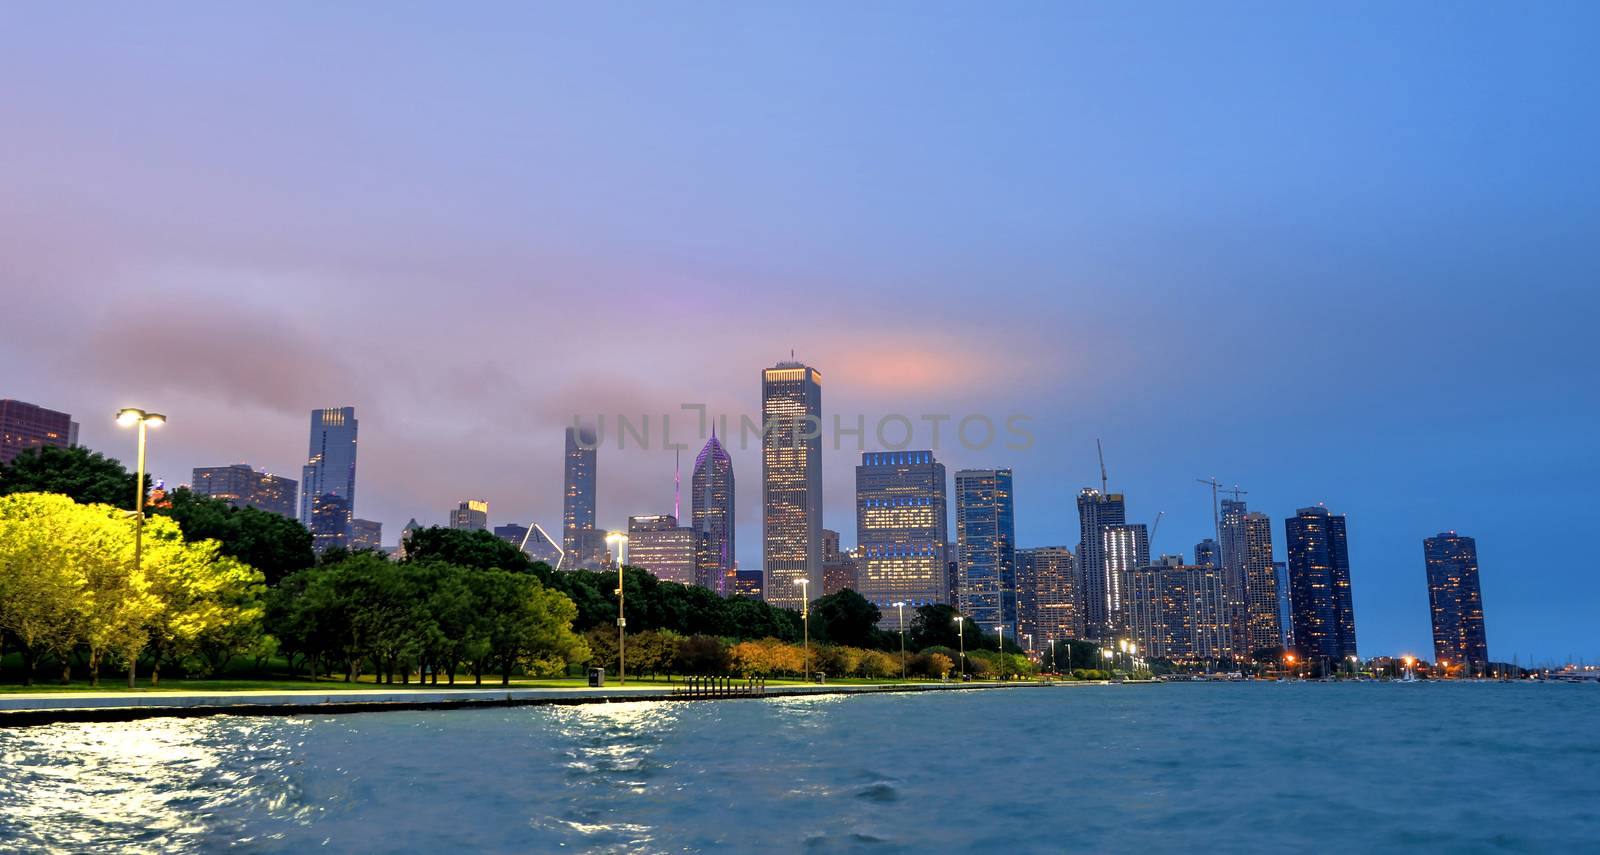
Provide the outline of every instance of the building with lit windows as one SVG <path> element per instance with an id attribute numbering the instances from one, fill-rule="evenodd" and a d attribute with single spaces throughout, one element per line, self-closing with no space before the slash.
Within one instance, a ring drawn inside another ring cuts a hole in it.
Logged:
<path id="1" fill-rule="evenodd" d="M 646 569 L 659 579 L 689 585 L 696 584 L 696 537 L 693 527 L 679 526 L 677 518 L 669 514 L 629 517 L 627 565 Z"/>
<path id="2" fill-rule="evenodd" d="M 1010 469 L 969 470 L 958 470 L 955 475 L 957 543 L 960 598 L 958 609 L 987 633 L 994 634 L 1003 626 L 1007 637 L 1016 640 L 1015 550 L 1013 477 Z"/>
<path id="3" fill-rule="evenodd" d="M 1210 538 L 1206 538 L 1194 546 L 1195 559 L 1194 564 L 1201 566 L 1222 566 L 1221 551 L 1216 541 Z"/>
<path id="4" fill-rule="evenodd" d="M 736 563 L 735 486 L 734 472 L 730 456 L 716 436 L 714 432 L 695 460 L 691 483 L 691 526 L 695 532 L 697 549 L 695 583 L 721 594 L 733 593 Z"/>
<path id="5" fill-rule="evenodd" d="M 528 527 L 513 523 L 493 527 L 492 532 L 496 537 L 518 546 L 519 548 L 529 532 Z"/>
<path id="6" fill-rule="evenodd" d="M 1181 555 L 1163 555 L 1158 563 L 1138 568 L 1127 575 L 1127 635 L 1147 658 L 1187 662 L 1215 661 L 1232 657 L 1233 649 L 1224 570 L 1215 564 L 1185 564 Z"/>
<path id="7" fill-rule="evenodd" d="M 1107 571 L 1108 587 L 1108 623 L 1112 637 L 1125 632 L 1129 621 L 1127 613 L 1128 597 L 1124 589 L 1132 572 L 1150 564 L 1148 532 L 1145 524 L 1119 524 L 1103 526 L 1101 530 L 1102 552 Z"/>
<path id="8" fill-rule="evenodd" d="M 773 605 L 799 609 L 804 598 L 798 579 L 809 580 L 811 596 L 821 596 L 822 580 L 821 377 L 816 369 L 797 362 L 784 362 L 762 372 L 763 568 L 763 598 Z"/>
<path id="9" fill-rule="evenodd" d="M 1107 561 L 1104 532 L 1108 527 L 1126 524 L 1125 500 L 1122 493 L 1106 494 L 1092 488 L 1082 488 L 1077 500 L 1080 522 L 1080 538 L 1077 555 L 1084 607 L 1085 632 L 1090 639 L 1114 638 L 1113 604 L 1121 601 L 1120 582 Z"/>
<path id="10" fill-rule="evenodd" d="M 945 546 L 949 535 L 945 468 L 929 450 L 915 451 L 864 452 L 856 471 L 856 506 L 858 556 L 856 590 L 880 608 L 884 629 L 898 629 L 898 611 L 890 606 L 903 601 L 909 609 L 948 601 Z"/>
<path id="11" fill-rule="evenodd" d="M 1243 656 L 1251 656 L 1257 651 L 1270 651 L 1283 646 L 1283 633 L 1280 604 L 1279 576 L 1274 557 L 1271 518 L 1265 514 L 1252 512 L 1246 515 L 1243 526 L 1244 539 L 1243 572 L 1245 583 L 1245 635 L 1235 637 L 1236 652 Z"/>
<path id="12" fill-rule="evenodd" d="M 489 506 L 487 500 L 462 500 L 457 507 L 449 512 L 448 521 L 448 528 L 467 531 L 483 531 L 488 529 L 488 512 Z"/>
<path id="13" fill-rule="evenodd" d="M 354 550 L 365 550 L 378 551 L 382 550 L 382 522 L 357 518 L 352 520 L 352 530 L 350 548 Z"/>
<path id="14" fill-rule="evenodd" d="M 193 469 L 190 489 L 195 493 L 224 501 L 237 508 L 252 507 L 294 519 L 296 515 L 296 504 L 298 485 L 295 480 L 254 470 L 247 463 L 218 467 L 199 467 Z"/>
<path id="15" fill-rule="evenodd" d="M 1423 539 L 1433 636 L 1436 661 L 1473 665 L 1489 662 L 1475 539 L 1452 532 L 1443 532 L 1434 537 Z"/>
<path id="16" fill-rule="evenodd" d="M 859 592 L 858 586 L 857 563 L 854 555 L 841 549 L 841 540 L 839 532 L 828 529 L 823 529 L 823 582 L 822 595 L 831 595 L 847 589 Z"/>
<path id="17" fill-rule="evenodd" d="M 595 530 L 596 514 L 597 462 L 598 436 L 592 427 L 567 427 L 565 436 L 563 514 L 562 570 L 594 569 L 606 564 L 604 534 Z"/>
<path id="18" fill-rule="evenodd" d="M 1324 506 L 1298 509 L 1296 516 L 1286 520 L 1286 543 L 1293 624 L 1293 650 L 1304 659 L 1320 663 L 1324 671 L 1338 667 L 1348 657 L 1358 655 L 1352 603 L 1347 539 L 1346 518 L 1329 512 Z"/>
<path id="19" fill-rule="evenodd" d="M 10 464 L 19 454 L 31 449 L 47 447 L 66 448 L 76 445 L 78 425 L 69 414 L 54 411 L 25 402 L 0 398 L 0 464 Z"/>
<path id="20" fill-rule="evenodd" d="M 319 551 L 337 547 L 349 548 L 354 518 L 358 422 L 353 406 L 312 410 L 308 461 L 302 470 L 299 520 L 312 532 L 314 547 Z"/>
<path id="21" fill-rule="evenodd" d="M 1039 649 L 1052 640 L 1083 638 L 1083 624 L 1078 599 L 1078 577 L 1075 558 L 1070 549 L 1064 546 L 1050 546 L 1015 550 L 1019 632 L 1024 636 L 1032 635 L 1034 649 Z"/>

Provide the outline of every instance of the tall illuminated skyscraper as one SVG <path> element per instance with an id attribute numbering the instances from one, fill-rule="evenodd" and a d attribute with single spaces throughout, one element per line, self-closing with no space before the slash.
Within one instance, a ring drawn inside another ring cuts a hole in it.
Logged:
<path id="1" fill-rule="evenodd" d="M 1222 569 L 1228 601 L 1228 612 L 1236 651 L 1242 655 L 1249 656 L 1252 636 L 1249 624 L 1250 617 L 1248 582 L 1247 505 L 1238 497 L 1244 491 L 1237 491 L 1234 499 L 1223 499 L 1220 504 L 1219 535 L 1221 543 L 1220 560 L 1217 565 Z M 1205 564 L 1197 555 L 1196 564 Z"/>
<path id="2" fill-rule="evenodd" d="M 1295 652 L 1304 658 L 1319 662 L 1324 670 L 1340 668 L 1346 657 L 1358 655 L 1352 602 L 1345 516 L 1332 514 L 1324 506 L 1298 509 L 1296 516 L 1286 520 L 1286 537 Z"/>
<path id="3" fill-rule="evenodd" d="M 774 605 L 799 608 L 804 597 L 796 579 L 808 578 L 810 594 L 820 596 L 822 588 L 821 376 L 817 370 L 796 362 L 784 362 L 762 373 L 763 411 L 763 598 Z"/>
<path id="4" fill-rule="evenodd" d="M 724 595 L 733 593 L 736 564 L 735 535 L 735 481 L 731 458 L 714 432 L 696 458 L 691 481 L 691 524 L 696 536 L 695 583 Z"/>
<path id="5" fill-rule="evenodd" d="M 1424 540 L 1424 546 L 1435 657 L 1456 664 L 1474 665 L 1488 661 L 1484 615 L 1481 597 L 1475 539 L 1452 532 L 1444 532 Z"/>
<path id="6" fill-rule="evenodd" d="M 629 516 L 628 566 L 644 568 L 661 580 L 690 585 L 696 582 L 696 536 L 693 528 L 680 526 L 675 516 L 668 514 L 644 516 Z"/>
<path id="7" fill-rule="evenodd" d="M 890 452 L 864 452 L 856 471 L 857 541 L 859 548 L 856 590 L 880 609 L 883 627 L 898 629 L 898 612 L 891 604 L 903 601 L 909 609 L 946 601 L 949 586 L 946 576 L 945 547 L 948 523 L 945 467 L 928 451 L 894 451 Z"/>
<path id="8" fill-rule="evenodd" d="M 337 547 L 350 547 L 355 496 L 358 422 L 353 407 L 315 409 L 311 414 L 308 460 L 302 471 L 300 511 L 300 520 L 313 534 L 314 547 L 319 551 Z"/>
<path id="9" fill-rule="evenodd" d="M 1102 543 L 1108 583 L 1107 624 L 1112 634 L 1124 633 L 1128 625 L 1128 596 L 1126 590 L 1127 583 L 1134 571 L 1150 564 L 1148 532 L 1144 524 L 1107 525 L 1101 529 Z"/>
<path id="10" fill-rule="evenodd" d="M 604 563 L 604 536 L 595 530 L 596 514 L 597 458 L 598 439 L 594 427 L 567 427 L 565 438 L 563 512 L 563 552 L 560 570 L 593 569 Z"/>
<path id="11" fill-rule="evenodd" d="M 980 626 L 984 632 L 995 633 L 1003 625 L 1008 637 L 1016 640 L 1015 553 L 1013 478 L 1011 469 L 959 470 L 955 475 L 957 544 L 960 597 L 959 610 Z"/>
<path id="12" fill-rule="evenodd" d="M 1273 557 L 1272 522 L 1266 514 L 1252 512 L 1246 515 L 1244 522 L 1244 557 L 1246 635 L 1235 637 L 1235 650 L 1243 656 L 1249 657 L 1257 651 L 1274 649 L 1282 646 L 1283 630 L 1281 623 L 1279 576 Z"/>
<path id="13" fill-rule="evenodd" d="M 1080 539 L 1078 551 L 1078 563 L 1084 607 L 1085 632 L 1090 639 L 1110 638 L 1114 633 L 1111 618 L 1113 611 L 1112 604 L 1121 600 L 1120 582 L 1111 571 L 1106 559 L 1104 532 L 1109 527 L 1122 525 L 1126 522 L 1124 497 L 1121 493 L 1107 494 L 1092 488 L 1082 488 L 1077 500 L 1080 522 Z"/>

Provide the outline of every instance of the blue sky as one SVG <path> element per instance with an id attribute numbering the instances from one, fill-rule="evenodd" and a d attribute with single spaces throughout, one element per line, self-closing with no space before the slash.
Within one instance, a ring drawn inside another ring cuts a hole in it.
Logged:
<path id="1" fill-rule="evenodd" d="M 1598 410 L 1589 344 L 1600 278 L 1599 62 L 1590 46 L 1600 15 L 1590 4 L 1354 4 L 1286 9 L 1279 4 L 815 4 L 395 5 L 10 9 L 0 42 L 0 286 L 6 304 L 0 393 L 79 413 L 86 443 L 119 454 L 129 441 L 93 415 L 132 402 L 174 415 L 151 451 L 156 471 L 181 482 L 191 466 L 242 461 L 297 476 L 311 407 L 355 404 L 363 424 L 358 514 L 384 521 L 389 541 L 409 517 L 437 523 L 460 498 L 489 498 L 493 521 L 559 521 L 560 429 L 576 413 L 674 413 L 683 401 L 741 414 L 759 407 L 758 370 L 794 351 L 824 371 L 828 414 L 1028 413 L 1040 441 L 1027 452 L 940 450 L 949 467 L 1012 465 L 1022 544 L 1076 543 L 1075 491 L 1098 480 L 1093 439 L 1105 439 L 1112 484 L 1144 522 L 1166 511 L 1155 549 L 1187 553 L 1211 528 L 1206 476 L 1243 485 L 1253 508 L 1280 518 L 1319 500 L 1349 515 L 1356 608 L 1363 653 L 1429 650 L 1420 539 L 1446 528 L 1478 537 L 1493 655 L 1597 657 L 1591 631 L 1600 593 L 1580 550 L 1594 532 L 1586 505 L 1600 476 L 1590 440 Z M 671 453 L 630 450 L 602 456 L 600 517 L 607 526 L 670 507 Z M 759 565 L 759 459 L 736 449 L 743 564 Z M 826 521 L 853 542 L 852 453 L 826 456 Z"/>

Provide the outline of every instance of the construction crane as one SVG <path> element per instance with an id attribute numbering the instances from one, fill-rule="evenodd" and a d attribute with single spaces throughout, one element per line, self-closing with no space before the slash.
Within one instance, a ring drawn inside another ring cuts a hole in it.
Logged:
<path id="1" fill-rule="evenodd" d="M 1159 526 L 1165 513 L 1164 511 L 1159 511 L 1151 528 L 1148 542 L 1148 546 L 1151 551 L 1160 554 L 1155 550 L 1154 545 Z"/>
<path id="2" fill-rule="evenodd" d="M 1247 494 L 1249 491 L 1241 490 L 1237 484 L 1231 489 L 1222 489 L 1218 492 L 1225 494 L 1231 494 L 1234 500 L 1238 501 L 1240 496 Z"/>
<path id="3" fill-rule="evenodd" d="M 1214 476 L 1209 479 L 1194 479 L 1199 483 L 1210 486 L 1212 490 L 1214 526 L 1216 534 L 1216 542 L 1220 545 L 1221 541 L 1220 530 L 1220 519 L 1218 507 L 1218 492 L 1221 486 L 1220 482 Z"/>
<path id="4" fill-rule="evenodd" d="M 1102 495 L 1108 495 L 1108 479 L 1101 442 L 1101 440 L 1097 438 L 1096 442 L 1099 461 L 1102 484 Z"/>

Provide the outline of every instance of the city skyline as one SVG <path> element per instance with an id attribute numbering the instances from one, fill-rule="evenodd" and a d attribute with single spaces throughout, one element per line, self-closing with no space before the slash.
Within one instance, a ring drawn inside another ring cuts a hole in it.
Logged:
<path id="1" fill-rule="evenodd" d="M 0 59 L 8 78 L 33 81 L 0 105 L 10 156 L 0 161 L 8 307 L 20 318 L 0 343 L 9 397 L 73 415 L 84 445 L 131 462 L 131 441 L 109 414 L 129 404 L 172 416 L 150 440 L 150 472 L 174 485 L 196 468 L 240 461 L 294 477 L 305 460 L 305 412 L 332 401 L 356 407 L 364 423 L 358 517 L 382 522 L 390 541 L 411 516 L 434 525 L 464 495 L 489 500 L 496 522 L 539 523 L 560 539 L 561 433 L 575 414 L 759 413 L 753 370 L 794 353 L 828 375 L 827 416 L 1028 413 L 1037 441 L 1029 451 L 978 454 L 946 440 L 936 452 L 948 468 L 1013 468 L 1018 547 L 1078 543 L 1072 507 L 1079 488 L 1100 484 L 1093 440 L 1104 439 L 1112 490 L 1127 495 L 1129 522 L 1154 524 L 1156 556 L 1215 535 L 1210 497 L 1195 477 L 1240 485 L 1275 525 L 1317 501 L 1347 514 L 1362 649 L 1425 652 L 1432 645 L 1417 540 L 1452 528 L 1476 536 L 1495 657 L 1596 655 L 1587 633 L 1600 593 L 1557 542 L 1527 542 L 1527 530 L 1582 531 L 1597 463 L 1585 435 L 1600 405 L 1574 378 L 1597 302 L 1597 117 L 1560 94 L 1595 72 L 1592 8 L 1496 11 L 1471 3 L 1446 16 L 1418 7 L 1330 19 L 1229 9 L 1169 8 L 1159 20 L 1034 7 L 1018 16 L 965 16 L 934 9 L 912 26 L 870 7 L 824 26 L 764 8 L 729 18 L 704 10 L 583 11 L 457 10 L 374 26 L 357 12 L 243 11 L 228 23 L 178 10 L 100 9 L 96 27 L 59 8 L 17 10 L 19 39 Z M 671 508 L 670 452 L 601 451 L 599 525 Z M 738 480 L 738 562 L 761 566 L 760 454 L 730 447 Z M 852 537 L 855 447 L 822 454 L 824 525 Z M 301 46 L 289 74 L 220 58 L 278 56 L 299 30 L 339 34 Z M 438 109 L 423 127 L 413 100 L 377 96 L 402 90 Z M 1002 330 L 1002 347 L 973 322 L 980 315 Z M 1539 503 L 1504 503 L 1512 490 L 1537 492 Z M 704 442 L 688 414 L 682 441 Z"/>

